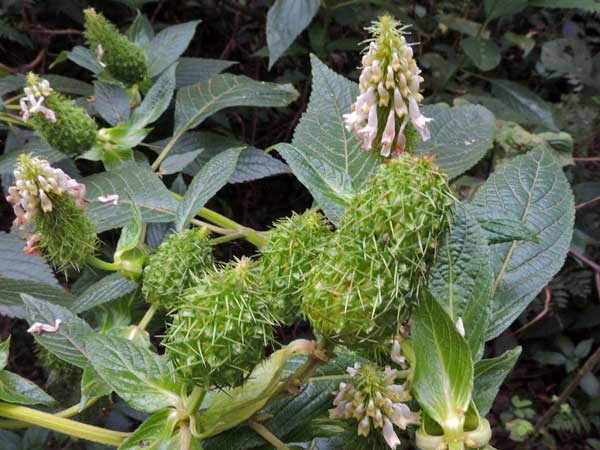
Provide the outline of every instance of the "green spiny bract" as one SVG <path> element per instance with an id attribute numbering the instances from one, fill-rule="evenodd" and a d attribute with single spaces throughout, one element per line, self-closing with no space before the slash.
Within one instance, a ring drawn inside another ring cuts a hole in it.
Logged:
<path id="1" fill-rule="evenodd" d="M 335 343 L 366 351 L 370 354 L 383 343 L 389 344 L 399 325 L 407 316 L 411 307 L 417 302 L 426 278 L 427 268 L 432 262 L 439 244 L 449 225 L 453 199 L 446 176 L 437 170 L 432 160 L 404 154 L 399 158 L 382 165 L 352 200 L 345 213 L 335 238 L 331 240 L 307 277 L 304 293 L 303 310 L 316 332 Z"/>
<path id="2" fill-rule="evenodd" d="M 154 254 L 150 256 L 149 261 L 144 270 L 143 286 L 142 290 L 147 300 L 151 303 L 158 304 L 169 309 L 176 305 L 181 298 L 185 290 L 193 286 L 198 278 L 203 277 L 208 271 L 214 267 L 214 260 L 209 242 L 207 230 L 194 228 L 174 233 L 167 237 Z"/>
<path id="3" fill-rule="evenodd" d="M 116 27 L 101 14 L 90 8 L 84 11 L 86 20 L 85 25 L 85 37 L 92 53 L 98 55 L 100 63 L 105 65 L 107 70 L 113 77 L 129 86 L 144 81 L 148 76 L 148 61 L 143 50 L 120 33 Z"/>
<path id="4" fill-rule="evenodd" d="M 271 319 L 256 285 L 255 277 L 256 263 L 249 259 L 243 258 L 238 261 L 231 262 L 224 266 L 222 270 L 216 270 L 199 279 L 194 287 L 188 290 L 178 308 L 172 312 L 172 319 L 167 328 L 165 342 L 168 356 L 183 376 L 197 384 L 206 387 L 214 386 L 223 387 L 240 385 L 244 381 L 256 364 L 263 359 L 265 346 L 272 341 Z"/>
<path id="5" fill-rule="evenodd" d="M 306 274 L 313 265 L 315 258 L 322 248 L 327 239 L 332 233 L 327 221 L 323 215 L 312 209 L 300 215 L 294 214 L 290 217 L 278 221 L 270 232 L 269 242 L 261 251 L 260 265 L 262 285 L 268 298 L 267 302 L 272 313 L 282 324 L 291 324 L 301 313 L 301 292 L 303 288 Z"/>
<path id="6" fill-rule="evenodd" d="M 51 147 L 72 157 L 78 156 L 89 149 L 95 143 L 98 129 L 95 122 L 84 109 L 76 106 L 74 102 L 55 91 L 50 89 L 44 97 L 43 104 L 45 108 L 54 114 L 54 120 L 49 120 L 44 114 L 38 113 L 31 114 L 28 120 L 35 130 Z M 28 84 L 30 88 L 41 80 L 36 75 L 30 74 L 28 78 Z"/>

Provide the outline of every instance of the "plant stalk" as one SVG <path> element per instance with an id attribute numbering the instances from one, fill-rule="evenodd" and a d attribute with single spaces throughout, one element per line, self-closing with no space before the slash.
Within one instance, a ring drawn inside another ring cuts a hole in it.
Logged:
<path id="1" fill-rule="evenodd" d="M 86 262 L 91 266 L 106 271 L 119 271 L 121 268 L 119 264 L 106 262 L 92 255 L 88 257 Z"/>
<path id="2" fill-rule="evenodd" d="M 140 321 L 137 327 L 138 330 L 143 331 L 144 331 L 158 310 L 159 306 L 155 304 L 151 304 L 150 308 L 148 309 Z"/>
<path id="3" fill-rule="evenodd" d="M 191 393 L 186 402 L 186 412 L 189 417 L 196 413 L 200 406 L 204 398 L 206 393 L 205 389 L 198 386 L 195 386 Z"/>
<path id="4" fill-rule="evenodd" d="M 99 397 L 92 398 L 82 407 L 78 404 L 72 406 L 63 410 L 52 414 L 56 417 L 68 418 L 72 417 L 80 413 L 94 404 L 101 398 Z M 21 421 L 13 420 L 0 420 L 0 429 L 16 429 L 27 428 L 31 426 L 30 424 Z"/>
<path id="5" fill-rule="evenodd" d="M 271 432 L 263 425 L 253 420 L 249 420 L 248 423 L 249 427 L 255 431 L 275 448 L 278 450 L 289 450 L 289 448 Z"/>

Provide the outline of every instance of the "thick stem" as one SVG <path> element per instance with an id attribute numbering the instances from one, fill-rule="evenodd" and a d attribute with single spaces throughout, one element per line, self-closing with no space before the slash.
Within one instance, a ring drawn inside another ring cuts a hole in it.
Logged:
<path id="1" fill-rule="evenodd" d="M 239 232 L 237 232 L 221 236 L 221 237 L 216 238 L 209 240 L 209 244 L 213 246 L 223 243 L 242 238 L 245 238 L 247 233 L 243 231 Z"/>
<path id="2" fill-rule="evenodd" d="M 157 304 L 151 304 L 150 308 L 147 310 L 145 314 L 140 321 L 137 327 L 140 331 L 144 331 L 159 308 Z"/>
<path id="3" fill-rule="evenodd" d="M 279 450 L 289 450 L 289 448 L 280 440 L 263 425 L 255 421 L 251 420 L 248 423 L 249 427 L 255 431 L 275 448 Z"/>
<path id="4" fill-rule="evenodd" d="M 244 237 L 251 243 L 260 249 L 267 243 L 267 239 L 258 232 L 250 228 L 244 226 L 214 211 L 207 208 L 202 208 L 197 215 L 222 227 L 237 230 L 237 232 L 244 232 Z"/>
<path id="5" fill-rule="evenodd" d="M 195 386 L 191 394 L 187 399 L 186 404 L 186 412 L 188 416 L 195 414 L 199 408 L 204 398 L 206 393 L 205 389 L 198 386 Z"/>
<path id="6" fill-rule="evenodd" d="M 82 407 L 78 404 L 72 406 L 66 409 L 57 412 L 53 414 L 56 417 L 69 418 L 74 416 L 80 413 L 94 404 L 101 398 L 99 397 L 92 398 Z M 0 420 L 0 429 L 16 429 L 27 428 L 31 426 L 30 424 L 21 421 L 11 420 L 6 420 L 4 421 Z"/>
<path id="7" fill-rule="evenodd" d="M 86 261 L 89 265 L 105 271 L 119 271 L 121 268 L 119 264 L 106 262 L 94 256 L 89 256 Z"/>
<path id="8" fill-rule="evenodd" d="M 21 406 L 4 403 L 0 403 L 0 416 L 17 420 L 42 427 L 75 437 L 107 445 L 118 446 L 130 435 L 127 433 L 117 432 L 60 417 L 30 408 Z"/>

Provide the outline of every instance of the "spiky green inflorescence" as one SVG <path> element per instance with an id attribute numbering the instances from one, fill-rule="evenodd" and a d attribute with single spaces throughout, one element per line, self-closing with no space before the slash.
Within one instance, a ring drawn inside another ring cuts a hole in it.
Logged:
<path id="1" fill-rule="evenodd" d="M 144 81 L 148 76 L 148 63 L 144 50 L 126 38 L 117 28 L 100 13 L 91 8 L 84 10 L 86 20 L 85 25 L 85 37 L 89 45 L 91 52 L 99 56 L 99 62 L 105 65 L 108 72 L 118 80 L 129 86 Z"/>
<path id="2" fill-rule="evenodd" d="M 204 276 L 209 270 L 213 269 L 215 263 L 208 237 L 208 230 L 195 228 L 171 234 L 161 244 L 157 250 L 150 258 L 144 270 L 144 274 L 142 290 L 147 300 L 151 303 L 158 304 L 169 309 L 177 304 L 186 290 L 194 285 L 196 280 Z"/>
<path id="3" fill-rule="evenodd" d="M 311 268 L 316 257 L 329 237 L 333 235 L 326 218 L 316 210 L 309 210 L 302 214 L 294 214 L 287 218 L 278 221 L 270 232 L 268 244 L 261 251 L 260 266 L 262 286 L 267 296 L 267 302 L 274 316 L 283 324 L 290 324 L 301 315 L 302 292 L 306 274 Z"/>
<path id="4" fill-rule="evenodd" d="M 41 248 L 52 265 L 62 272 L 70 268 L 80 270 L 85 264 L 88 258 L 95 254 L 99 242 L 95 231 L 95 227 L 83 210 L 77 207 L 72 197 L 65 195 L 48 194 L 48 196 L 53 205 L 52 211 L 41 214 L 35 217 L 35 233 L 41 235 L 37 247 Z"/>
<path id="5" fill-rule="evenodd" d="M 263 359 L 265 346 L 273 340 L 271 326 L 273 321 L 268 310 L 264 304 L 255 279 L 256 263 L 247 257 L 224 265 L 223 270 L 216 270 L 199 279 L 194 287 L 188 290 L 179 306 L 172 314 L 171 321 L 167 328 L 165 342 L 167 354 L 181 374 L 198 385 L 206 387 L 224 387 L 240 385 L 244 381 L 256 364 Z"/>
<path id="6" fill-rule="evenodd" d="M 31 114 L 28 120 L 35 130 L 51 147 L 72 157 L 78 156 L 89 149 L 95 143 L 98 130 L 95 122 L 84 109 L 76 106 L 74 102 L 50 88 L 48 95 L 44 97 L 43 106 L 54 113 L 55 120 L 49 120 L 44 114 L 38 113 Z M 28 84 L 30 88 L 40 82 L 39 76 L 29 73 Z"/>
<path id="7" fill-rule="evenodd" d="M 403 154 L 398 158 L 383 164 L 354 197 L 346 210 L 335 238 L 331 240 L 307 277 L 304 293 L 303 310 L 316 332 L 334 343 L 369 352 L 390 341 L 412 306 L 417 303 L 426 279 L 427 269 L 432 262 L 439 244 L 449 227 L 453 197 L 445 175 L 438 171 L 432 159 Z"/>

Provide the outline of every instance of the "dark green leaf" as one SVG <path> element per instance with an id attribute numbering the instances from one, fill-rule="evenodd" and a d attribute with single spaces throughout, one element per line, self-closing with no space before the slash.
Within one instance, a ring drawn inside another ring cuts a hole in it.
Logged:
<path id="1" fill-rule="evenodd" d="M 138 287 L 136 283 L 118 274 L 112 274 L 103 278 L 89 287 L 74 301 L 70 307 L 72 311 L 78 314 L 89 310 L 103 304 L 111 302 L 134 292 Z"/>
<path id="2" fill-rule="evenodd" d="M 529 229 L 522 221 L 506 217 L 507 218 L 488 219 L 484 219 L 478 222 L 487 233 L 487 237 L 490 244 L 496 244 L 517 241 L 539 243 L 539 239 L 536 233 Z"/>
<path id="3" fill-rule="evenodd" d="M 488 20 L 492 20 L 504 16 L 513 15 L 518 13 L 525 9 L 528 4 L 528 0 L 485 0 L 484 3 L 485 12 Z"/>
<path id="4" fill-rule="evenodd" d="M 144 98 L 140 106 L 133 111 L 131 119 L 131 127 L 141 129 L 154 122 L 159 118 L 168 107 L 171 101 L 175 87 L 175 72 L 177 64 L 173 64 L 163 72 L 150 89 Z"/>
<path id="5" fill-rule="evenodd" d="M 461 41 L 461 46 L 464 52 L 479 69 L 483 71 L 488 71 L 497 67 L 501 60 L 501 55 L 499 47 L 492 40 L 473 37 L 469 37 Z"/>
<path id="6" fill-rule="evenodd" d="M 75 299 L 73 295 L 65 290 L 61 287 L 56 287 L 42 282 L 30 281 L 6 278 L 0 276 L 0 314 L 23 319 L 27 317 L 20 294 L 27 294 L 37 298 L 40 298 L 54 304 L 59 304 L 68 307 Z"/>
<path id="7" fill-rule="evenodd" d="M 600 12 L 600 0 L 529 0 L 530 7 L 531 6 L 547 8 L 554 8 L 581 9 L 592 12 Z"/>
<path id="8" fill-rule="evenodd" d="M 237 63 L 233 61 L 203 58 L 195 58 L 181 57 L 178 61 L 176 72 L 176 87 L 181 87 L 193 85 L 202 82 L 206 81 Z"/>
<path id="9" fill-rule="evenodd" d="M 18 280 L 34 281 L 47 284 L 56 287 L 60 286 L 47 262 L 43 257 L 36 255 L 26 255 L 23 250 L 26 245 L 26 241 L 12 234 L 0 232 L 0 276 L 6 278 Z"/>
<path id="10" fill-rule="evenodd" d="M 517 347 L 504 353 L 504 354 L 496 358 L 478 361 L 475 365 L 475 373 L 473 399 L 481 416 L 487 415 L 498 392 L 502 383 L 517 361 L 521 353 L 521 347 Z"/>
<path id="11" fill-rule="evenodd" d="M 0 373 L 0 400 L 11 403 L 30 405 L 51 405 L 57 402 L 35 384 L 28 380 L 10 372 L 2 370 Z"/>
<path id="12" fill-rule="evenodd" d="M 90 399 L 97 397 L 102 397 L 108 395 L 112 392 L 112 388 L 102 379 L 91 365 L 88 365 L 83 372 L 81 382 L 81 395 L 80 406 L 82 409 Z"/>
<path id="13" fill-rule="evenodd" d="M 164 29 L 153 38 L 148 49 L 149 73 L 153 78 L 159 75 L 176 61 L 179 57 L 187 48 L 195 33 L 196 27 L 201 21 L 197 20 L 171 26 Z"/>
<path id="14" fill-rule="evenodd" d="M 202 153 L 204 149 L 198 149 L 186 153 L 182 153 L 172 154 L 163 161 L 160 166 L 160 174 L 165 175 L 170 174 L 177 173 L 182 171 L 196 159 L 198 155 Z"/>
<path id="15" fill-rule="evenodd" d="M 94 94 L 95 100 L 94 106 L 96 110 L 102 117 L 105 121 L 114 126 L 121 122 L 126 122 L 130 114 L 130 99 L 125 88 L 104 82 L 100 81 L 94 82 L 95 90 Z"/>
<path id="16" fill-rule="evenodd" d="M 175 429 L 179 418 L 176 410 L 169 408 L 157 412 L 143 422 L 118 448 L 118 450 L 149 450 L 158 449 L 161 444 L 169 440 Z"/>

